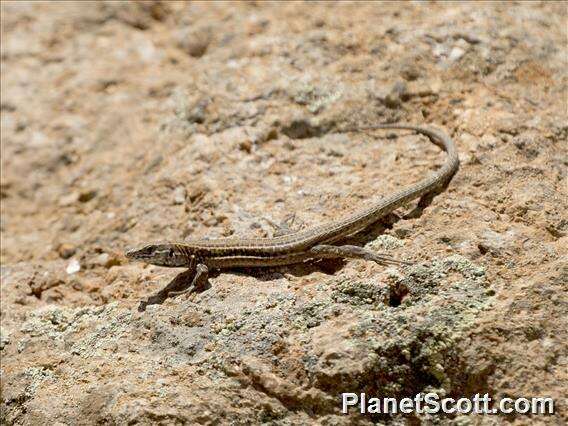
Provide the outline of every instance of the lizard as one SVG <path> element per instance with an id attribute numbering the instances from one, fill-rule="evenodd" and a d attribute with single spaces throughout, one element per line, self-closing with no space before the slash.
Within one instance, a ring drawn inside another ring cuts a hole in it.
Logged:
<path id="1" fill-rule="evenodd" d="M 170 242 L 148 244 L 124 253 L 128 259 L 166 267 L 185 267 L 192 283 L 184 290 L 167 292 L 167 297 L 182 294 L 202 286 L 208 280 L 209 269 L 222 270 L 241 267 L 264 267 L 279 266 L 326 258 L 358 258 L 376 262 L 381 265 L 409 264 L 355 245 L 337 245 L 338 241 L 363 230 L 408 202 L 440 190 L 448 183 L 459 168 L 459 158 L 453 140 L 443 132 L 429 127 L 402 123 L 392 123 L 360 127 L 355 131 L 368 131 L 382 129 L 410 130 L 427 136 L 431 142 L 443 149 L 447 154 L 445 163 L 437 171 L 414 184 L 385 197 L 373 201 L 368 205 L 343 218 L 313 227 L 270 238 L 242 238 L 190 239 L 180 243 Z"/>

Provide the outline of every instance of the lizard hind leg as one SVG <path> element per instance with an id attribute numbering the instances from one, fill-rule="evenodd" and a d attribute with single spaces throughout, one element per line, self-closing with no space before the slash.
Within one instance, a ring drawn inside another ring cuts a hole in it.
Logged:
<path id="1" fill-rule="evenodd" d="M 339 246 L 322 244 L 312 247 L 309 251 L 309 253 L 314 255 L 315 258 L 358 258 L 373 261 L 381 265 L 411 265 L 412 263 L 395 259 L 389 255 L 378 253 L 372 251 L 358 246 L 350 245 L 343 245 Z"/>
<path id="2" fill-rule="evenodd" d="M 296 213 L 292 213 L 287 215 L 281 223 L 277 224 L 268 218 L 264 218 L 269 225 L 275 230 L 273 236 L 274 237 L 278 237 L 294 233 L 303 228 L 303 223 L 296 224 L 297 218 Z"/>

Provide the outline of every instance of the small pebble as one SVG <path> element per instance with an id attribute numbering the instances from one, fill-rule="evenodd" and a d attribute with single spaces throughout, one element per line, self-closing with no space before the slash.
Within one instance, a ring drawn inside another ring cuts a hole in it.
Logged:
<path id="1" fill-rule="evenodd" d="M 101 253 L 100 255 L 96 256 L 93 260 L 93 264 L 95 265 L 102 266 L 108 268 L 120 264 L 120 262 L 117 257 L 108 253 Z"/>
<path id="2" fill-rule="evenodd" d="M 78 200 L 79 201 L 83 203 L 87 202 L 91 200 L 96 197 L 97 193 L 97 190 L 87 190 L 89 191 L 84 191 L 79 195 Z"/>
<path id="3" fill-rule="evenodd" d="M 81 270 L 81 266 L 79 262 L 77 259 L 71 259 L 66 269 L 67 274 L 71 275 Z"/>
<path id="4" fill-rule="evenodd" d="M 465 54 L 465 50 L 459 47 L 454 47 L 451 51 L 449 55 L 449 60 L 453 62 L 457 61 L 458 60 Z"/>
<path id="5" fill-rule="evenodd" d="M 411 226 L 407 226 L 401 225 L 397 227 L 394 230 L 395 235 L 399 238 L 403 238 L 407 237 L 412 234 L 413 230 Z"/>
<path id="6" fill-rule="evenodd" d="M 109 260 L 109 256 L 108 253 L 102 253 L 96 257 L 93 262 L 95 264 L 103 266 L 107 264 Z"/>
<path id="7" fill-rule="evenodd" d="M 174 205 L 178 205 L 186 203 L 185 202 L 187 193 L 185 187 L 181 186 L 177 186 L 173 192 L 174 201 L 173 199 Z"/>
<path id="8" fill-rule="evenodd" d="M 252 146 L 253 146 L 252 142 L 248 139 L 244 140 L 239 143 L 239 149 L 244 152 L 249 153 L 252 151 Z"/>
<path id="9" fill-rule="evenodd" d="M 185 30 L 176 34 L 177 43 L 178 47 L 187 53 L 190 57 L 199 58 L 205 54 L 211 42 L 211 34 L 205 29 L 191 31 Z"/>
<path id="10" fill-rule="evenodd" d="M 73 204 L 78 200 L 79 196 L 79 194 L 75 192 L 73 192 L 68 194 L 61 197 L 59 201 L 59 205 L 62 206 L 69 206 Z"/>
<path id="11" fill-rule="evenodd" d="M 67 259 L 71 257 L 75 254 L 76 250 L 76 249 L 73 245 L 64 243 L 58 247 L 58 253 L 62 259 Z"/>

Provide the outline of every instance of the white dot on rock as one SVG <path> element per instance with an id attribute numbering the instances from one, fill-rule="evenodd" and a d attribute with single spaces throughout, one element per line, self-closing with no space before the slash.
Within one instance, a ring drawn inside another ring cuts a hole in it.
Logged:
<path id="1" fill-rule="evenodd" d="M 464 55 L 465 51 L 459 47 L 454 47 L 451 51 L 449 55 L 449 60 L 453 62 L 457 61 L 458 60 Z"/>
<path id="2" fill-rule="evenodd" d="M 74 259 L 71 259 L 66 269 L 66 272 L 69 274 L 73 274 L 77 272 L 81 269 L 81 266 L 78 260 Z"/>

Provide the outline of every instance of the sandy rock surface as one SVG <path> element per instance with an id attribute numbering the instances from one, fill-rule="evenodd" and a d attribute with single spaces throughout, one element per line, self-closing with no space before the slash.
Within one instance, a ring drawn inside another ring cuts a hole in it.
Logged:
<path id="1" fill-rule="evenodd" d="M 567 140 L 567 5 L 561 2 L 479 3 L 293 3 L 287 4 L 142 2 L 45 3 L 1 2 L 1 10 L 1 423 L 6 424 L 327 424 L 566 424 L 568 383 Z M 144 242 L 202 237 L 274 235 L 269 221 L 279 223 L 295 211 L 295 228 L 309 227 L 340 217 L 369 200 L 415 182 L 444 163 L 444 153 L 421 136 L 403 130 L 345 134 L 342 129 L 392 121 L 433 124 L 454 136 L 462 165 L 446 190 L 422 210 L 411 203 L 352 240 L 415 264 L 388 268 L 360 260 L 330 261 L 263 270 L 214 273 L 206 290 L 163 300 L 159 292 L 183 271 L 127 262 L 123 252 Z M 401 397 L 429 391 L 456 397 L 488 393 L 494 398 L 548 396 L 557 400 L 555 416 L 427 416 L 341 415 L 340 392 Z"/>

